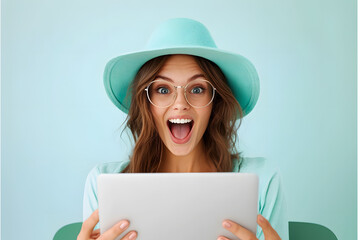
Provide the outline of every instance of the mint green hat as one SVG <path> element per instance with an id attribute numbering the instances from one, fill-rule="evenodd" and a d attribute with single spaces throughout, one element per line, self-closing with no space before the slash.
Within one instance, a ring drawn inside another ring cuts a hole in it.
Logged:
<path id="1" fill-rule="evenodd" d="M 182 18 L 174 18 L 166 21 L 159 25 L 153 32 L 144 50 L 136 52 L 124 54 L 110 60 L 105 67 L 104 78 L 105 89 L 112 102 L 123 112 L 128 113 L 131 98 L 126 94 L 130 94 L 129 87 L 132 81 L 143 64 L 152 59 L 159 56 L 173 54 L 185 54 L 203 57 L 213 62 L 218 65 L 226 77 L 228 84 L 237 100 L 242 108 L 245 116 L 254 108 L 259 96 L 259 82 L 258 75 L 255 68 L 251 62 L 241 55 L 218 49 L 207 28 L 201 23 L 192 19 Z"/>

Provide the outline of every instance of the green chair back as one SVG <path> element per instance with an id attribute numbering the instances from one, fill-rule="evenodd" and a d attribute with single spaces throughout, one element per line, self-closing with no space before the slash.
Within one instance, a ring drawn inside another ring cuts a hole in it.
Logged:
<path id="1" fill-rule="evenodd" d="M 333 232 L 327 228 L 321 225 L 312 223 L 300 222 L 289 222 L 289 240 L 337 240 L 337 238 Z M 82 221 L 77 223 L 73 223 L 65 226 L 58 230 L 54 236 L 53 240 L 76 240 L 82 225 Z"/>
<path id="2" fill-rule="evenodd" d="M 74 223 L 63 226 L 62 228 L 57 231 L 53 239 L 54 240 L 76 240 L 78 235 L 80 231 L 82 226 L 82 222 L 76 222 L 78 223 Z"/>
<path id="3" fill-rule="evenodd" d="M 333 232 L 329 229 L 321 225 L 312 223 L 302 222 L 289 222 L 289 240 L 337 240 L 337 238 Z"/>

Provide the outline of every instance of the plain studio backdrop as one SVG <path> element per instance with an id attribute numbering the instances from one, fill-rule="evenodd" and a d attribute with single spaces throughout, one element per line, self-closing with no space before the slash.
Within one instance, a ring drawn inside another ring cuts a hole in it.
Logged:
<path id="1" fill-rule="evenodd" d="M 121 54 L 141 49 L 152 31 L 159 23 L 169 18 L 180 17 L 189 17 L 204 23 L 209 29 L 219 48 L 239 53 L 248 58 L 257 68 L 260 79 L 260 97 L 254 110 L 245 118 L 239 131 L 239 149 L 248 157 L 261 156 L 277 165 L 281 171 L 288 205 L 289 220 L 322 224 L 331 229 L 340 240 L 356 239 L 357 208 L 356 181 L 357 172 L 356 123 L 357 117 L 356 88 L 356 10 L 357 4 L 355 0 L 284 0 L 200 1 L 188 0 L 174 1 L 156 0 L 152 1 L 88 0 L 2 0 L 1 19 L 2 40 L 1 133 L 1 235 L 5 240 L 20 239 L 51 239 L 57 230 L 64 225 L 82 220 L 82 202 L 84 185 L 87 174 L 97 163 L 117 161 L 128 156 L 131 149 L 131 143 L 126 135 L 120 136 L 122 124 L 126 116 L 111 103 L 104 90 L 102 79 L 104 67 L 108 60 Z"/>

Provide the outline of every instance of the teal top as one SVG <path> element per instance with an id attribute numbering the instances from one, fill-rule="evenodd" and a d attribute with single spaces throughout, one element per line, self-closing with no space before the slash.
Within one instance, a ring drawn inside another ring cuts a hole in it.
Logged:
<path id="1" fill-rule="evenodd" d="M 288 226 L 287 211 L 283 188 L 281 181 L 281 177 L 278 169 L 271 164 L 270 162 L 263 158 L 244 158 L 240 166 L 239 163 L 234 164 L 233 172 L 248 173 L 256 173 L 259 177 L 259 188 L 258 209 L 258 213 L 268 219 L 272 226 L 283 240 L 288 240 Z M 83 220 L 86 220 L 90 216 L 92 212 L 98 208 L 97 189 L 97 175 L 104 173 L 119 173 L 128 165 L 129 161 L 128 159 L 127 161 L 104 163 L 99 164 L 92 169 L 88 175 L 86 180 L 84 193 L 83 206 Z M 264 240 L 264 236 L 261 228 L 258 226 L 256 235 L 258 239 Z M 99 223 L 95 228 L 99 228 Z"/>

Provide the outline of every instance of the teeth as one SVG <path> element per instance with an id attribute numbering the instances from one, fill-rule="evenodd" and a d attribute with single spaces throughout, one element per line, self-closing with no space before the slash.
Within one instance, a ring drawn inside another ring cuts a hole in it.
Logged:
<path id="1" fill-rule="evenodd" d="M 192 121 L 191 119 L 169 119 L 169 120 L 171 123 L 182 124 L 188 123 Z"/>

